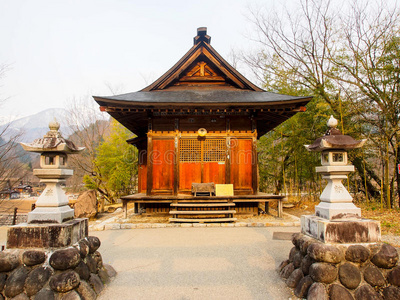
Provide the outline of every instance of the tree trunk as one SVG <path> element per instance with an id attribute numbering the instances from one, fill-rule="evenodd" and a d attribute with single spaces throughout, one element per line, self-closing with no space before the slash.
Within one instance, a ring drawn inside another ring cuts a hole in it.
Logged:
<path id="1" fill-rule="evenodd" d="M 396 151 L 396 155 L 395 162 L 396 172 L 395 172 L 397 180 L 397 190 L 398 204 L 400 208 L 400 205 L 400 168 L 400 145 L 398 145 Z M 393 188 L 393 200 L 395 196 L 395 191 Z"/>
<path id="2" fill-rule="evenodd" d="M 377 198 L 380 197 L 380 191 L 372 184 L 370 179 L 368 178 L 371 178 L 376 181 L 378 185 L 382 184 L 380 179 L 375 173 L 372 169 L 369 168 L 367 164 L 365 164 L 365 172 L 367 176 L 364 176 L 364 167 L 362 158 L 358 157 L 354 157 L 352 161 L 354 165 L 357 170 L 359 175 L 366 184 L 367 186 L 368 192 L 373 198 Z"/>

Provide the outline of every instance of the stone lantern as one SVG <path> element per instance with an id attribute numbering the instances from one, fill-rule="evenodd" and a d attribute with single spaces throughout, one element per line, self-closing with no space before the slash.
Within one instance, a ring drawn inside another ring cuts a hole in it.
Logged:
<path id="1" fill-rule="evenodd" d="M 40 165 L 41 169 L 34 169 L 33 174 L 39 178 L 41 182 L 47 184 L 45 189 L 36 202 L 36 207 L 32 212 L 28 213 L 28 223 L 61 223 L 74 218 L 74 210 L 69 207 L 67 198 L 64 191 L 61 186 L 67 178 L 73 175 L 73 170 L 68 169 L 68 158 L 67 154 L 73 154 L 84 150 L 84 148 L 76 147 L 73 142 L 64 139 L 58 131 L 60 126 L 58 122 L 54 121 L 49 124 L 50 131 L 42 138 L 37 139 L 32 143 L 21 143 L 22 147 L 29 152 L 36 152 L 41 154 L 40 161 Z"/>
<path id="2" fill-rule="evenodd" d="M 363 146 L 366 140 L 358 141 L 347 135 L 343 135 L 336 127 L 338 122 L 332 115 L 327 124 L 329 129 L 323 137 L 317 139 L 313 144 L 305 147 L 310 151 L 314 151 L 321 152 L 321 162 L 322 166 L 316 168 L 316 172 L 321 173 L 323 179 L 327 179 L 328 183 L 320 197 L 321 203 L 315 207 L 315 211 L 316 215 L 325 219 L 361 218 L 361 210 L 354 205 L 352 201 L 352 197 L 342 183 L 350 172 L 354 172 L 354 166 L 349 164 L 347 158 L 347 150 L 352 149 L 359 148 Z"/>
<path id="3" fill-rule="evenodd" d="M 342 183 L 349 173 L 354 171 L 354 166 L 348 163 L 347 154 L 347 150 L 359 148 L 363 146 L 366 140 L 362 140 L 358 141 L 350 136 L 342 134 L 336 127 L 338 122 L 332 115 L 327 123 L 328 129 L 325 135 L 315 140 L 312 145 L 305 145 L 309 151 L 321 152 L 321 162 L 322 166 L 316 168 L 316 172 L 321 173 L 323 179 L 326 179 L 328 183 L 320 197 L 321 202 L 315 207 L 315 215 L 302 216 L 301 219 L 302 232 L 311 236 L 324 242 L 337 242 L 341 243 L 346 242 L 375 242 L 380 240 L 380 227 L 379 222 L 363 219 L 361 219 L 361 210 L 353 204 L 352 197 Z"/>

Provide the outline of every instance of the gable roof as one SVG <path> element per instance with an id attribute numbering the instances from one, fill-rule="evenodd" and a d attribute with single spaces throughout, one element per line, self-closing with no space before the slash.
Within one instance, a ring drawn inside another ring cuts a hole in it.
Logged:
<path id="1" fill-rule="evenodd" d="M 203 62 L 204 64 L 208 65 L 211 70 L 215 69 L 225 77 L 225 81 L 229 82 L 231 86 L 239 89 L 253 91 L 264 91 L 252 83 L 242 75 L 225 60 L 210 44 L 211 38 L 206 35 L 206 28 L 202 27 L 198 29 L 198 34 L 194 39 L 194 44 L 190 50 L 171 68 L 157 80 L 147 87 L 140 91 L 149 91 L 164 90 L 170 87 L 175 81 L 179 80 L 180 76 L 186 72 L 187 72 L 191 65 L 197 61 Z M 205 76 L 203 75 L 204 79 L 208 78 L 212 80 L 212 76 Z M 208 60 L 207 64 L 202 60 Z"/>
<path id="2" fill-rule="evenodd" d="M 110 96 L 94 96 L 94 98 L 101 106 L 114 105 L 118 103 L 125 105 L 149 105 L 156 106 L 164 104 L 191 104 L 231 103 L 234 105 L 248 105 L 252 103 L 262 104 L 263 103 L 270 104 L 275 101 L 287 101 L 292 102 L 297 100 L 302 105 L 310 101 L 312 97 L 304 97 L 292 96 L 268 92 L 256 86 L 241 74 L 226 61 L 210 44 L 211 37 L 206 34 L 206 27 L 198 28 L 198 33 L 194 40 L 194 44 L 188 52 L 172 67 L 164 74 L 154 82 L 140 91 L 136 92 Z"/>
<path id="3" fill-rule="evenodd" d="M 252 83 L 234 68 L 210 45 L 211 37 L 206 34 L 206 27 L 200 27 L 194 40 L 194 44 L 180 60 L 164 74 L 154 82 L 140 91 L 118 95 L 108 96 L 92 96 L 99 105 L 102 110 L 107 112 L 130 130 L 140 136 L 146 134 L 149 114 L 156 110 L 164 109 L 172 111 L 186 109 L 200 110 L 209 109 L 227 110 L 232 109 L 258 110 L 257 122 L 260 136 L 278 125 L 302 109 L 313 98 L 309 96 L 293 96 L 268 92 L 258 87 Z"/>

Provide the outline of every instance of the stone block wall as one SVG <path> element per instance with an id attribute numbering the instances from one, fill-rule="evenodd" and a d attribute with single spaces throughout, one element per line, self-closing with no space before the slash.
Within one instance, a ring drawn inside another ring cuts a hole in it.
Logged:
<path id="1" fill-rule="evenodd" d="M 303 234 L 297 233 L 291 238 L 294 245 L 290 252 L 289 259 L 282 262 L 278 268 L 280 275 L 285 281 L 287 286 L 294 289 L 294 293 L 297 297 L 309 299 L 354 300 L 376 299 L 400 300 L 400 276 L 399 253 L 392 245 L 382 243 L 345 245 L 341 244 L 325 244 Z"/>
<path id="2" fill-rule="evenodd" d="M 103 290 L 105 284 L 110 282 L 111 278 L 115 276 L 116 272 L 111 266 L 103 264 L 101 254 L 97 251 L 100 246 L 100 240 L 96 237 L 89 236 L 70 247 L 52 250 L 44 249 L 11 249 L 0 252 L 0 299 L 27 300 L 74 300 L 85 299 L 87 300 L 96 299 L 98 294 Z"/>

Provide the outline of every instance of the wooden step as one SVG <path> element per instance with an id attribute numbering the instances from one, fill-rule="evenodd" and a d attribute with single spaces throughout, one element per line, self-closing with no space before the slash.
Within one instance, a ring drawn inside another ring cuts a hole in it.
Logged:
<path id="1" fill-rule="evenodd" d="M 170 206 L 179 207 L 223 207 L 236 206 L 235 203 L 199 203 L 195 204 L 191 203 L 171 203 Z"/>
<path id="2" fill-rule="evenodd" d="M 178 210 L 174 210 L 169 212 L 170 214 L 185 215 L 197 215 L 216 214 L 235 214 L 236 212 L 236 210 L 203 210 L 205 211 L 197 210 L 184 211 Z"/>
<path id="3" fill-rule="evenodd" d="M 193 219 L 175 218 L 169 218 L 169 221 L 172 222 L 176 222 L 195 223 L 202 223 L 221 222 L 234 222 L 238 219 L 236 218 L 217 218 L 203 219 L 205 218 Z"/>

